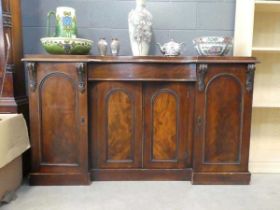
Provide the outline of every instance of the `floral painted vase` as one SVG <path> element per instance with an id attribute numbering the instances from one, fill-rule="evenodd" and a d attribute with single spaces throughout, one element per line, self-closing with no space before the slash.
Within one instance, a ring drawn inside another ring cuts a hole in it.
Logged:
<path id="1" fill-rule="evenodd" d="M 145 8 L 145 4 L 146 0 L 136 0 L 136 8 L 132 10 L 129 14 L 128 20 L 129 30 L 129 34 L 132 52 L 134 56 L 144 56 L 148 55 L 149 51 L 150 44 L 152 36 L 152 16 L 150 12 Z"/>

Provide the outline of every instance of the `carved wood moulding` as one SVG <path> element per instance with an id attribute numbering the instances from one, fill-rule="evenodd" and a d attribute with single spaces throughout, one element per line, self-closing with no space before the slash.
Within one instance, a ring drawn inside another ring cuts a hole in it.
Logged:
<path id="1" fill-rule="evenodd" d="M 15 73 L 15 65 L 13 64 L 7 64 L 6 68 L 6 72 L 9 73 Z"/>
<path id="2" fill-rule="evenodd" d="M 199 91 L 204 91 L 205 87 L 205 82 L 204 80 L 206 72 L 207 74 L 208 69 L 208 65 L 206 64 L 199 64 L 198 69 L 198 87 Z"/>
<path id="3" fill-rule="evenodd" d="M 253 90 L 254 82 L 254 77 L 256 65 L 254 64 L 249 64 L 247 70 L 247 75 L 246 84 L 246 88 L 248 91 L 252 91 Z"/>
<path id="4" fill-rule="evenodd" d="M 8 27 L 11 28 L 12 26 L 12 18 L 11 13 L 7 12 L 3 12 L 3 16 L 2 14 L 3 18 L 3 25 L 4 27 Z"/>
<path id="5" fill-rule="evenodd" d="M 29 86 L 30 90 L 34 92 L 36 90 L 37 86 L 37 81 L 36 76 L 37 78 L 36 73 L 37 75 L 36 68 L 36 63 L 32 62 L 27 63 L 27 67 L 26 65 L 28 71 L 29 77 Z"/>
<path id="6" fill-rule="evenodd" d="M 84 63 L 78 63 L 76 66 L 78 77 L 78 88 L 81 93 L 83 93 L 85 91 L 86 85 L 86 64 Z"/>

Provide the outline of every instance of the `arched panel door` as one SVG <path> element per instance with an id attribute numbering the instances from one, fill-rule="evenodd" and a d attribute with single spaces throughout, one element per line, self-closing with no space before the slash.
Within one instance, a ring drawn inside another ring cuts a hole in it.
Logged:
<path id="1" fill-rule="evenodd" d="M 241 172 L 248 173 L 248 159 L 249 147 L 251 106 L 252 96 L 252 92 L 248 87 L 248 82 L 247 65 L 239 65 L 241 66 L 221 65 L 211 65 L 205 66 L 204 73 L 198 71 L 198 76 L 199 80 L 196 95 L 196 127 L 194 153 L 194 172 L 211 172 L 215 173 L 230 172 Z"/>
<path id="2" fill-rule="evenodd" d="M 141 168 L 142 158 L 141 159 L 142 149 L 142 97 L 141 92 L 142 88 L 140 83 L 107 82 L 101 82 L 96 84 L 97 94 L 97 99 L 95 105 L 97 119 L 96 124 L 96 139 L 93 139 L 94 148 L 93 149 L 95 154 L 92 161 L 94 165 L 94 168 L 107 169 L 111 169 L 116 168 L 120 169 L 131 168 Z"/>
<path id="3" fill-rule="evenodd" d="M 48 75 L 42 80 L 38 88 L 40 112 L 41 136 L 41 164 L 46 165 L 70 165 L 79 166 L 79 156 L 80 152 L 79 145 L 79 128 L 76 126 L 79 120 L 76 114 L 78 110 L 76 85 L 74 80 L 66 74 L 57 72 Z M 61 90 L 67 92 L 67 94 L 61 94 Z"/>
<path id="4" fill-rule="evenodd" d="M 191 120 L 193 116 L 192 106 L 193 102 L 193 95 L 192 86 L 184 83 L 163 83 L 161 84 L 149 84 L 144 87 L 144 99 L 145 121 L 144 137 L 145 135 L 144 144 L 144 168 L 150 168 L 183 169 L 191 166 L 192 148 L 192 124 Z"/>
<path id="5" fill-rule="evenodd" d="M 30 114 L 32 154 L 32 163 L 31 184 L 89 184 L 88 165 L 88 149 L 87 126 L 87 95 L 86 70 L 86 65 L 73 63 L 65 65 L 60 63 L 41 63 L 37 64 L 33 63 L 29 68 L 29 86 L 30 110 L 33 110 Z M 47 178 L 46 174 L 50 174 L 51 178 Z"/>
<path id="6" fill-rule="evenodd" d="M 210 164 L 218 163 L 219 164 L 225 163 L 236 164 L 240 163 L 240 151 L 242 139 L 242 129 L 240 125 L 243 123 L 243 89 L 239 79 L 232 75 L 228 74 L 221 74 L 211 79 L 206 86 L 205 95 L 205 134 L 203 138 L 203 163 Z M 219 100 L 221 98 L 224 100 Z"/>

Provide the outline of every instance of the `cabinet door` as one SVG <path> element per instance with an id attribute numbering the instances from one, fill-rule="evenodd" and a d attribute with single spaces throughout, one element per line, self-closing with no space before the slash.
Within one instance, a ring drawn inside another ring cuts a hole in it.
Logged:
<path id="1" fill-rule="evenodd" d="M 122 169 L 123 168 L 140 168 L 142 161 L 142 96 L 141 92 L 142 90 L 141 83 L 111 82 L 100 82 L 95 85 L 96 100 L 95 107 L 90 107 L 95 109 L 95 114 L 97 121 L 93 121 L 93 128 L 96 132 L 96 139 L 91 139 L 94 145 L 93 166 L 95 168 L 107 169 L 114 168 Z"/>
<path id="2" fill-rule="evenodd" d="M 184 83 L 173 83 L 151 84 L 147 83 L 144 88 L 144 111 L 145 113 L 144 118 L 145 126 L 144 157 L 144 168 L 159 168 L 178 169 L 191 167 L 192 147 L 192 136 L 193 102 L 193 92 L 192 85 L 188 85 Z"/>
<path id="3" fill-rule="evenodd" d="M 29 72 L 30 104 L 30 111 L 32 150 L 32 163 L 33 169 L 32 180 L 33 184 L 77 184 L 88 183 L 88 168 L 87 115 L 87 98 L 86 75 L 86 69 L 84 64 L 64 63 L 65 64 L 42 63 L 36 64 L 30 62 L 27 66 Z M 48 174 L 48 178 L 44 177 L 44 174 Z"/>
<path id="4" fill-rule="evenodd" d="M 251 111 L 253 76 L 253 69 L 247 69 L 247 65 L 237 64 L 233 64 L 217 65 L 213 64 L 205 65 L 203 64 L 198 66 L 198 84 L 196 92 L 196 129 L 194 170 L 200 172 L 248 172 L 248 157 L 249 149 L 250 129 Z"/>

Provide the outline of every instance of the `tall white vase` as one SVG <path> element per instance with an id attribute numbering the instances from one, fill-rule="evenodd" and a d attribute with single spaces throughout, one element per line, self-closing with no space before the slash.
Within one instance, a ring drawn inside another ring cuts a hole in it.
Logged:
<path id="1" fill-rule="evenodd" d="M 136 0 L 136 8 L 132 10 L 129 14 L 128 20 L 129 30 L 129 34 L 132 52 L 134 56 L 144 56 L 148 55 L 149 51 L 150 44 L 152 36 L 152 16 L 150 12 L 145 8 L 145 4 L 146 0 Z"/>

